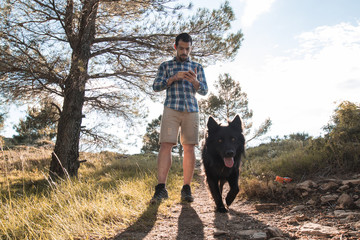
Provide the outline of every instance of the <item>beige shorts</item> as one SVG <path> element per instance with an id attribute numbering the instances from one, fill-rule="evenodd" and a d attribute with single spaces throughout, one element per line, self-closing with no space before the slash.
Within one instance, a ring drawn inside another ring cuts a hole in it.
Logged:
<path id="1" fill-rule="evenodd" d="M 199 138 L 198 134 L 199 130 L 199 112 L 183 112 L 177 111 L 167 107 L 164 107 L 163 116 L 162 115 L 160 134 L 160 143 L 164 142 L 177 144 L 178 138 L 179 128 L 181 129 L 180 133 L 180 137 L 181 144 L 193 144 L 197 145 L 199 141 L 198 138 Z"/>

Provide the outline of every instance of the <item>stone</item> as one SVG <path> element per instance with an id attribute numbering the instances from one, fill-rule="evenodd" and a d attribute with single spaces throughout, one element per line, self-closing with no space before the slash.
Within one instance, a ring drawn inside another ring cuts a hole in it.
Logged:
<path id="1" fill-rule="evenodd" d="M 354 202 L 357 207 L 360 208 L 360 199 Z"/>
<path id="2" fill-rule="evenodd" d="M 325 183 L 321 185 L 320 184 L 320 189 L 323 191 L 328 191 L 328 190 L 337 188 L 337 187 L 340 185 L 334 182 L 328 182 L 326 183 Z"/>
<path id="3" fill-rule="evenodd" d="M 338 198 L 339 196 L 336 194 L 327 194 L 329 195 L 322 196 L 320 199 L 322 204 L 325 204 L 331 202 L 335 202 Z"/>
<path id="4" fill-rule="evenodd" d="M 348 185 L 344 185 L 340 186 L 337 190 L 339 192 L 343 192 L 349 189 L 351 187 Z"/>
<path id="5" fill-rule="evenodd" d="M 256 211 L 257 210 L 271 210 L 276 209 L 279 205 L 276 203 L 266 203 L 262 204 L 255 204 Z"/>
<path id="6" fill-rule="evenodd" d="M 300 211 L 306 208 L 306 206 L 304 205 L 299 205 L 294 207 L 289 211 L 291 212 L 295 212 Z"/>
<path id="7" fill-rule="evenodd" d="M 301 233 L 306 234 L 317 236 L 322 236 L 326 237 L 329 236 L 338 235 L 340 232 L 337 228 L 333 227 L 326 226 L 314 223 L 307 223 L 302 226 L 301 227 L 299 230 Z"/>
<path id="8" fill-rule="evenodd" d="M 270 236 L 271 237 L 282 237 L 283 235 L 282 231 L 279 229 L 275 227 L 269 227 L 266 229 Z"/>
<path id="9" fill-rule="evenodd" d="M 218 236 L 225 235 L 228 233 L 225 231 L 216 229 L 214 232 L 214 236 Z"/>
<path id="10" fill-rule="evenodd" d="M 255 233 L 254 233 L 251 238 L 252 239 L 260 240 L 264 240 L 267 239 L 267 235 L 266 232 L 260 231 Z"/>
<path id="11" fill-rule="evenodd" d="M 352 180 L 343 180 L 342 183 L 344 185 L 350 185 L 348 184 L 356 185 L 360 185 L 360 179 L 354 179 Z"/>
<path id="12" fill-rule="evenodd" d="M 255 230 L 245 230 L 239 231 L 237 232 L 237 236 L 245 236 L 252 239 L 263 240 L 267 239 L 267 235 L 266 232 L 263 231 L 258 229 L 253 229 Z"/>
<path id="13" fill-rule="evenodd" d="M 317 200 L 311 199 L 305 203 L 308 205 L 310 205 L 315 206 L 317 202 L 315 201 Z"/>
<path id="14" fill-rule="evenodd" d="M 343 193 L 338 199 L 337 201 L 338 205 L 339 208 L 342 209 L 348 209 L 352 207 L 353 207 L 354 203 L 354 202 L 351 196 L 345 193 Z"/>
<path id="15" fill-rule="evenodd" d="M 360 221 L 359 221 L 354 224 L 354 228 L 359 231 L 360 231 Z"/>
<path id="16" fill-rule="evenodd" d="M 307 180 L 303 182 L 296 185 L 297 188 L 300 189 L 307 191 L 312 191 L 312 188 L 317 188 L 318 186 L 314 181 L 310 180 Z"/>
<path id="17" fill-rule="evenodd" d="M 334 212 L 334 216 L 338 218 L 345 218 L 349 216 L 360 216 L 360 212 L 349 211 L 341 210 L 335 210 Z"/>
<path id="18" fill-rule="evenodd" d="M 301 221 L 305 221 L 310 220 L 310 218 L 304 214 L 296 216 L 295 217 L 296 221 L 299 221 L 297 222 Z"/>

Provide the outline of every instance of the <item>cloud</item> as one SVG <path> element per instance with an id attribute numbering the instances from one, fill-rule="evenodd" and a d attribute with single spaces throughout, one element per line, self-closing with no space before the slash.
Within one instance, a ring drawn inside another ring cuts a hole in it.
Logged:
<path id="1" fill-rule="evenodd" d="M 271 6 L 275 1 L 276 0 L 242 0 L 240 1 L 245 2 L 244 14 L 241 18 L 242 26 L 243 28 L 247 28 L 251 26 L 253 23 L 260 15 L 269 11 Z"/>
<path id="2" fill-rule="evenodd" d="M 267 60 L 261 71 L 258 70 L 258 84 L 264 89 L 272 90 L 262 92 L 262 97 L 268 100 L 262 104 L 272 109 L 273 130 L 286 132 L 306 131 L 313 135 L 321 132 L 321 127 L 326 124 L 335 107 L 335 103 L 346 100 L 357 102 L 359 101 L 360 81 L 360 21 L 357 24 L 353 25 L 349 23 L 342 23 L 332 26 L 323 26 L 316 28 L 312 31 L 302 33 L 297 36 L 298 46 L 288 51 L 287 55 L 277 56 L 268 56 Z"/>
<path id="3" fill-rule="evenodd" d="M 236 80 L 240 82 L 243 89 L 249 96 L 249 106 L 254 112 L 254 126 L 258 126 L 269 116 L 273 123 L 269 136 L 281 136 L 299 132 L 304 132 L 314 136 L 322 135 L 322 127 L 326 125 L 338 103 L 345 100 L 353 102 L 359 102 L 360 82 L 360 22 L 355 24 L 343 23 L 331 26 L 323 26 L 299 34 L 294 38 L 296 47 L 289 49 L 282 49 L 280 44 L 277 55 L 273 52 L 264 52 L 263 61 L 254 64 L 248 60 L 248 56 L 241 56 L 234 62 L 214 69 L 210 68 L 206 70 L 209 77 L 216 76 L 216 71 L 227 72 Z"/>

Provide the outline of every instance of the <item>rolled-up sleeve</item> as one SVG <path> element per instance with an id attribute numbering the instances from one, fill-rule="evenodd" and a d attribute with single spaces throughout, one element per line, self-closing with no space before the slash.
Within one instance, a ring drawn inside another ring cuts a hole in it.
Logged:
<path id="1" fill-rule="evenodd" d="M 208 88 L 205 76 L 205 73 L 203 67 L 200 65 L 199 64 L 197 71 L 198 71 L 197 75 L 197 79 L 199 82 L 200 83 L 199 88 L 197 91 L 198 94 L 205 96 L 208 92 Z"/>
<path id="2" fill-rule="evenodd" d="M 158 92 L 166 89 L 167 87 L 167 82 L 169 77 L 168 77 L 166 73 L 165 64 L 163 64 L 165 63 L 161 64 L 159 68 L 155 79 L 153 85 L 153 90 L 156 92 Z"/>

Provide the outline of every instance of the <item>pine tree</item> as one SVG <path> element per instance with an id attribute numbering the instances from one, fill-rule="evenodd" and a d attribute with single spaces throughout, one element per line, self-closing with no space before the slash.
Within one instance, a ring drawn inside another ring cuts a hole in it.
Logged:
<path id="1" fill-rule="evenodd" d="M 188 31 L 193 37 L 195 47 L 192 56 L 196 61 L 206 64 L 234 58 L 241 44 L 243 37 L 241 32 L 230 32 L 231 23 L 235 18 L 229 3 L 225 2 L 218 10 L 198 9 L 195 14 L 186 17 L 182 16 L 188 8 L 171 0 L 143 0 L 133 1 L 117 0 L 107 1 L 93 0 L 81 1 L 67 0 L 49 1 L 29 0 L 1 1 L 0 22 L 0 95 L 9 101 L 19 102 L 32 101 L 36 99 L 56 98 L 61 103 L 55 147 L 50 167 L 50 175 L 62 177 L 67 173 L 71 176 L 76 176 L 79 168 L 79 145 L 82 122 L 86 112 L 94 112 L 105 115 L 106 121 L 112 116 L 126 120 L 129 125 L 147 114 L 143 102 L 154 95 L 150 85 L 160 63 L 172 56 L 174 39 L 177 34 Z"/>
<path id="2" fill-rule="evenodd" d="M 41 103 L 40 107 L 34 107 L 28 108 L 26 118 L 20 120 L 19 124 L 14 127 L 18 135 L 13 136 L 14 140 L 19 144 L 34 144 L 41 140 L 45 140 L 49 141 L 53 140 L 56 135 L 57 121 L 59 117 L 59 113 L 56 108 L 52 105 L 50 101 L 46 101 Z"/>
<path id="3" fill-rule="evenodd" d="M 208 98 L 199 101 L 200 115 L 200 124 L 203 130 L 206 128 L 206 124 L 209 116 L 216 118 L 221 121 L 231 121 L 237 114 L 241 117 L 243 122 L 245 131 L 244 132 L 245 136 L 249 136 L 253 125 L 252 120 L 253 115 L 253 111 L 248 107 L 248 101 L 247 94 L 244 92 L 242 90 L 239 82 L 235 81 L 229 74 L 220 75 L 214 86 L 217 91 L 216 94 L 212 93 L 209 94 Z M 265 134 L 269 129 L 271 125 L 271 119 L 266 119 L 262 125 L 257 129 L 254 132 L 246 141 L 248 142 Z"/>

